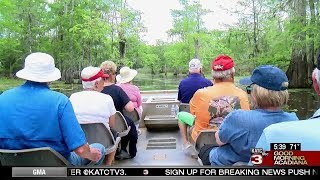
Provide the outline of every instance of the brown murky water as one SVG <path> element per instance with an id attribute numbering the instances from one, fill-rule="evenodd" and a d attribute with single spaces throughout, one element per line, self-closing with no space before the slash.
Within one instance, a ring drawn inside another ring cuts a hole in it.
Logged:
<path id="1" fill-rule="evenodd" d="M 305 119 L 308 118 L 312 116 L 316 110 L 320 108 L 320 98 L 315 92 L 313 89 L 296 89 L 294 90 L 289 90 L 290 94 L 288 105 L 289 106 L 285 108 L 289 110 L 290 111 L 295 111 L 300 120 L 301 119 Z"/>

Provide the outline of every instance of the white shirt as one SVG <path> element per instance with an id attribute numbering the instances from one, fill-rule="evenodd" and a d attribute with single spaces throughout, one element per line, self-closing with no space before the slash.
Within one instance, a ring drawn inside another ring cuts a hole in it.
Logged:
<path id="1" fill-rule="evenodd" d="M 82 124 L 99 123 L 103 123 L 108 129 L 109 127 L 109 118 L 116 113 L 116 111 L 113 100 L 110 95 L 109 95 L 95 91 L 82 91 L 80 92 L 74 93 L 70 96 L 70 100 L 74 109 L 77 118 L 79 123 Z"/>

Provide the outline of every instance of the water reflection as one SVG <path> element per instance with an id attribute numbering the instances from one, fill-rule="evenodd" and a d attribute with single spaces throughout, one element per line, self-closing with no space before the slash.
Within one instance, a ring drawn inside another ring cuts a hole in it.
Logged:
<path id="1" fill-rule="evenodd" d="M 318 95 L 311 89 L 301 89 L 297 90 L 289 90 L 290 93 L 288 105 L 287 109 L 290 111 L 292 111 L 296 112 L 299 119 L 305 119 L 311 117 L 316 110 L 320 107 L 320 99 Z"/>

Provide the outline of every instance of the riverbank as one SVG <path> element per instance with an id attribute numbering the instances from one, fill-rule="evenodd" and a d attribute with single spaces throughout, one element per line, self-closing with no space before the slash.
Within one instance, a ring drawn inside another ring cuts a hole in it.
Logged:
<path id="1" fill-rule="evenodd" d="M 184 78 L 186 75 L 181 74 L 177 76 L 175 76 L 171 73 L 170 73 L 166 76 L 163 74 L 152 75 L 150 74 L 139 73 L 135 78 L 133 82 L 133 83 L 139 87 L 141 91 L 158 90 L 174 90 L 178 89 L 178 87 L 180 80 Z M 0 80 L 0 92 L 7 90 L 20 85 L 24 83 L 25 81 L 21 79 L 17 78 L 7 78 L 1 77 Z M 62 91 L 68 91 L 81 90 L 81 84 L 66 84 L 62 81 L 55 81 L 51 83 L 50 84 L 50 88 L 55 90 Z M 240 77 L 235 77 L 235 82 L 238 83 L 239 79 L 243 77 L 238 76 Z M 209 79 L 210 75 L 204 75 Z"/>

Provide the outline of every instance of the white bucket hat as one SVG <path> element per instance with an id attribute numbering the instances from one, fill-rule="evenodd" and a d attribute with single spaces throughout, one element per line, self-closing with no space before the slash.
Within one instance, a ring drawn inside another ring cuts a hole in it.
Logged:
<path id="1" fill-rule="evenodd" d="M 54 58 L 49 54 L 38 52 L 30 54 L 26 57 L 24 65 L 24 68 L 16 73 L 16 76 L 20 78 L 36 82 L 51 82 L 57 80 L 61 78 L 61 73 L 59 69 L 55 68 Z"/>
<path id="2" fill-rule="evenodd" d="M 125 66 L 126 67 L 122 67 L 120 70 L 120 74 L 116 76 L 116 78 L 117 82 L 122 83 L 126 83 L 132 81 L 133 78 L 137 75 L 137 71 Z"/>

